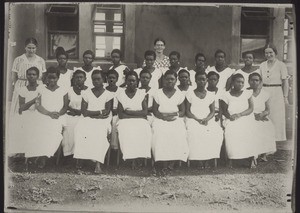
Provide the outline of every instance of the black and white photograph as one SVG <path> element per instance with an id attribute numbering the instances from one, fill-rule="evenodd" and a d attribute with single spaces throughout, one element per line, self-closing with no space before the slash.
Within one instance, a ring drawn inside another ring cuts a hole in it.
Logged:
<path id="1" fill-rule="evenodd" d="M 297 151 L 297 113 L 296 20 L 294 4 L 208 3 L 157 3 L 87 2 L 5 2 L 3 87 L 4 95 L 3 145 L 4 159 L 4 212 L 189 212 L 295 212 L 295 171 Z"/>

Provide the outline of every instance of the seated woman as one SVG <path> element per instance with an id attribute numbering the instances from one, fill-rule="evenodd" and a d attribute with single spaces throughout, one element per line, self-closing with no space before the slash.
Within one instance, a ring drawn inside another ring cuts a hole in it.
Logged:
<path id="1" fill-rule="evenodd" d="M 263 161 L 267 161 L 266 154 L 268 153 L 272 153 L 276 152 L 276 147 L 275 128 L 268 116 L 270 112 L 270 108 L 269 103 L 270 94 L 261 87 L 262 77 L 257 73 L 251 73 L 249 76 L 249 82 L 250 88 L 254 91 L 252 96 L 254 105 L 254 110 L 253 110 L 255 118 L 256 124 L 257 133 L 253 135 L 257 138 L 257 150 L 258 154 L 262 154 L 261 159 Z"/>
<path id="2" fill-rule="evenodd" d="M 66 123 L 65 118 L 65 114 L 67 110 L 68 104 L 68 100 L 67 91 L 63 87 L 59 87 L 57 84 L 60 74 L 59 70 L 54 67 L 49 67 L 46 72 L 46 76 L 47 86 L 43 87 L 39 90 L 40 97 L 37 101 L 37 109 L 39 113 L 36 113 L 36 115 L 33 119 L 35 126 L 32 131 L 36 134 L 32 134 L 31 145 L 28 147 L 32 147 L 25 154 L 26 157 L 40 157 L 39 168 L 43 168 L 45 166 L 47 157 L 52 157 L 59 147 L 63 137 L 62 134 L 63 128 Z"/>
<path id="3" fill-rule="evenodd" d="M 171 70 L 165 72 L 164 78 L 165 84 L 163 88 L 158 90 L 154 96 L 153 106 L 154 120 L 152 124 L 153 132 L 152 149 L 154 157 L 155 162 L 162 161 L 164 162 L 163 169 L 162 171 L 165 172 L 167 168 L 172 169 L 175 161 L 177 160 L 186 162 L 189 152 L 188 147 L 186 130 L 184 121 L 185 109 L 184 103 L 185 97 L 183 93 L 179 90 L 174 88 L 177 80 L 177 74 L 173 71 L 169 71 Z"/>
<path id="4" fill-rule="evenodd" d="M 197 88 L 194 90 L 190 90 L 186 95 L 186 114 L 187 118 L 186 123 L 188 138 L 189 150 L 189 160 L 204 160 L 215 159 L 220 157 L 220 152 L 223 139 L 223 130 L 214 119 L 215 109 L 215 94 L 208 92 L 205 88 L 207 80 L 207 76 L 205 72 L 197 72 L 195 77 L 197 85 Z M 210 167 L 207 163 L 205 167 Z M 203 169 L 203 164 L 201 166 Z"/>
<path id="5" fill-rule="evenodd" d="M 75 142 L 74 153 L 74 158 L 79 159 L 87 159 L 91 160 L 96 161 L 96 164 L 94 172 L 98 174 L 102 172 L 101 167 L 101 162 L 103 165 L 106 154 L 109 147 L 109 143 L 107 137 L 110 133 L 111 127 L 111 118 L 110 113 L 112 105 L 113 94 L 103 88 L 103 83 L 105 78 L 105 74 L 99 70 L 94 70 L 91 76 L 94 87 L 86 90 L 82 95 L 81 110 L 83 115 L 80 119 L 74 131 L 75 132 L 74 137 Z M 77 168 L 81 168 L 80 162 L 78 160 Z"/>
<path id="6" fill-rule="evenodd" d="M 32 117 L 35 112 L 36 114 L 36 108 L 35 104 L 38 97 L 38 92 L 40 87 L 37 82 L 39 75 L 39 71 L 37 67 L 31 67 L 26 70 L 26 76 L 28 85 L 20 88 L 19 93 L 19 114 L 15 114 L 13 118 L 14 120 L 14 126 L 7 131 L 9 131 L 8 138 L 8 147 L 9 147 L 8 151 L 9 155 L 19 153 L 26 153 L 26 150 L 31 147 L 28 147 L 30 141 L 30 137 L 32 133 L 31 128 L 35 124 L 31 122 Z M 27 163 L 26 166 L 27 168 Z"/>
<path id="7" fill-rule="evenodd" d="M 68 89 L 68 97 L 69 103 L 66 118 L 66 126 L 63 133 L 63 139 L 62 144 L 63 152 L 64 156 L 73 155 L 74 153 L 74 130 L 79 120 L 82 115 L 81 108 L 82 95 L 87 88 L 88 87 L 84 85 L 84 83 L 86 79 L 86 74 L 85 72 L 80 70 L 76 70 L 73 75 L 73 79 L 74 85 Z"/>
<path id="8" fill-rule="evenodd" d="M 227 155 L 229 159 L 228 167 L 232 167 L 232 159 L 238 159 L 251 158 L 251 163 L 250 167 L 254 168 L 256 164 L 254 157 L 257 155 L 256 146 L 256 142 L 254 141 L 253 134 L 255 134 L 255 126 L 256 126 L 253 114 L 253 106 L 252 91 L 248 90 L 242 90 L 244 83 L 244 77 L 240 74 L 236 74 L 232 76 L 232 89 L 224 93 L 223 97 L 221 102 L 222 112 L 226 118 L 224 122 L 225 132 L 225 143 Z"/>
<path id="9" fill-rule="evenodd" d="M 136 161 L 133 159 L 146 158 L 151 158 L 151 146 L 152 134 L 150 125 L 147 120 L 147 100 L 145 91 L 137 88 L 138 80 L 138 76 L 136 72 L 130 71 L 126 76 L 126 82 L 127 86 L 125 90 L 123 90 L 117 95 L 118 103 L 118 112 L 119 120 L 117 125 L 119 136 L 120 146 L 123 156 L 123 160 L 132 160 L 132 168 L 135 169 L 136 167 Z"/>

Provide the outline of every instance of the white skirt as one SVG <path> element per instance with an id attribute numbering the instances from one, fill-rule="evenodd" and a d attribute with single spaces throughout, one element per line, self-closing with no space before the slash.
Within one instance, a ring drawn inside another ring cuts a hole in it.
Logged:
<path id="1" fill-rule="evenodd" d="M 257 154 L 261 154 L 266 153 L 270 154 L 276 152 L 276 147 L 275 128 L 272 122 L 270 120 L 268 121 L 254 121 L 256 122 L 257 134 L 255 134 L 255 135 L 257 139 Z"/>
<path id="2" fill-rule="evenodd" d="M 241 159 L 251 157 L 257 155 L 257 149 L 256 145 L 257 145 L 256 135 L 257 133 L 256 126 L 253 113 L 250 115 L 241 117 L 235 121 L 231 121 L 227 118 L 224 122 L 225 130 L 225 144 L 227 155 L 229 159 Z"/>
<path id="3" fill-rule="evenodd" d="M 63 127 L 66 125 L 65 116 L 60 116 L 59 119 L 53 119 L 50 117 L 37 112 L 32 115 L 32 123 L 35 125 L 30 125 L 32 129 L 31 133 L 32 133 L 29 139 L 29 147 L 25 153 L 25 157 L 32 157 L 45 156 L 50 157 L 54 155 L 60 145 L 63 137 L 62 135 Z"/>
<path id="4" fill-rule="evenodd" d="M 66 115 L 66 127 L 64 128 L 63 135 L 62 145 L 64 156 L 66 156 L 74 154 L 74 130 L 81 116 L 74 116 Z"/>
<path id="5" fill-rule="evenodd" d="M 152 124 L 153 130 L 152 149 L 155 161 L 163 161 L 180 160 L 186 162 L 189 154 L 189 150 L 187 140 L 187 136 L 185 124 L 182 118 L 178 118 L 174 121 L 165 121 L 154 117 L 153 123 Z"/>
<path id="6" fill-rule="evenodd" d="M 141 158 L 151 158 L 151 146 L 152 134 L 150 125 L 146 119 L 138 118 L 133 118 L 131 119 L 120 119 L 117 125 L 119 137 L 120 146 L 123 156 L 124 160 L 130 159 Z"/>
<path id="7" fill-rule="evenodd" d="M 110 117 L 106 119 L 95 119 L 87 117 L 81 117 L 78 122 L 74 130 L 75 131 L 74 136 L 74 140 L 75 144 L 74 149 L 74 158 L 81 159 L 85 159 L 94 160 L 99 162 L 104 163 L 105 156 L 109 147 L 109 143 L 107 137 L 110 132 L 111 127 L 110 126 Z"/>
<path id="8" fill-rule="evenodd" d="M 206 160 L 220 157 L 220 152 L 222 144 L 223 138 L 223 131 L 219 124 L 215 122 L 213 117 L 209 122 L 207 126 L 201 125 L 196 120 L 187 118 L 186 121 L 189 149 L 189 155 L 188 160 Z"/>

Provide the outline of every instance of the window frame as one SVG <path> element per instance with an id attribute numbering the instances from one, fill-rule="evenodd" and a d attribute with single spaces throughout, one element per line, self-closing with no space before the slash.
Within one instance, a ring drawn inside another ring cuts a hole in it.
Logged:
<path id="1" fill-rule="evenodd" d="M 69 59 L 75 59 L 75 60 L 79 59 L 79 20 L 80 16 L 79 11 L 79 5 L 77 4 L 49 4 L 46 9 L 45 11 L 46 19 L 46 33 L 47 59 L 51 60 L 56 59 L 55 53 L 54 52 L 52 56 L 51 53 L 51 34 L 71 34 L 76 36 L 76 49 L 75 56 L 69 56 Z M 70 31 L 54 30 L 50 30 L 48 24 L 49 20 L 49 16 L 53 16 L 57 17 L 62 16 L 71 16 L 78 17 L 78 30 L 76 31 Z M 51 8 L 54 7 L 58 7 L 56 6 L 65 7 L 75 7 L 75 9 L 73 13 L 54 12 L 51 12 Z"/>
<path id="2" fill-rule="evenodd" d="M 111 57 L 102 57 L 96 56 L 96 37 L 99 36 L 107 36 L 111 37 L 115 36 L 120 37 L 120 49 L 122 53 L 122 55 L 124 55 L 125 49 L 125 29 L 126 25 L 125 14 L 125 6 L 127 5 L 119 4 L 115 4 L 120 6 L 119 8 L 115 8 L 105 7 L 101 8 L 102 5 L 107 5 L 105 4 L 95 4 L 93 9 L 92 22 L 92 33 L 93 37 L 92 42 L 93 46 L 93 50 L 95 53 L 95 60 L 106 61 L 111 61 Z M 107 11 L 120 11 L 121 13 L 121 21 L 109 20 L 95 20 L 96 12 L 100 10 Z M 117 23 L 122 25 L 119 25 L 123 27 L 122 32 L 123 33 L 105 32 L 95 32 L 95 25 L 100 24 L 104 24 L 106 27 L 108 23 L 112 24 Z"/>

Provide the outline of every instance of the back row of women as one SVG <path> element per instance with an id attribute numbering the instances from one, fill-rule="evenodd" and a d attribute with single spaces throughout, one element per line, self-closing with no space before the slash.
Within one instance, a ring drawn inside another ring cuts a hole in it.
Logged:
<path id="1" fill-rule="evenodd" d="M 145 52 L 145 67 L 131 71 L 121 62 L 121 50 L 113 50 L 111 54 L 113 65 L 108 71 L 102 71 L 100 67 L 93 67 L 94 53 L 88 49 L 83 55 L 84 65 L 71 70 L 67 69 L 68 54 L 59 47 L 57 51 L 58 67 L 49 67 L 46 72 L 43 60 L 35 54 L 37 43 L 35 39 L 28 39 L 25 45 L 26 53 L 14 61 L 13 70 L 15 77 L 15 87 L 12 104 L 10 127 L 9 141 L 11 153 L 25 153 L 25 157 L 40 157 L 39 167 L 44 167 L 47 157 L 53 156 L 62 141 L 64 155 L 73 155 L 78 159 L 90 159 L 96 161 L 95 173 L 99 173 L 108 148 L 121 149 L 124 160 L 143 158 L 150 158 L 152 153 L 155 162 L 165 162 L 163 168 L 172 168 L 173 161 L 204 160 L 219 158 L 224 132 L 226 152 L 229 159 L 251 158 L 251 167 L 255 167 L 256 156 L 276 151 L 275 140 L 285 140 L 285 117 L 279 117 L 284 110 L 284 97 L 287 97 L 287 71 L 285 65 L 275 58 L 276 49 L 273 45 L 266 46 L 265 53 L 268 60 L 262 64 L 258 70 L 252 66 L 254 55 L 250 52 L 244 54 L 245 67 L 236 71 L 226 66 L 225 61 L 226 54 L 220 50 L 215 52 L 216 66 L 205 68 L 205 56 L 200 53 L 195 56 L 196 67 L 193 71 L 180 67 L 180 54 L 174 51 L 169 54 L 169 67 L 158 67 L 159 64 L 168 64 L 165 57 L 163 63 L 156 62 L 156 53 L 150 50 Z M 160 39 L 155 44 L 165 45 L 164 41 Z M 43 79 L 44 84 L 38 79 Z"/>

